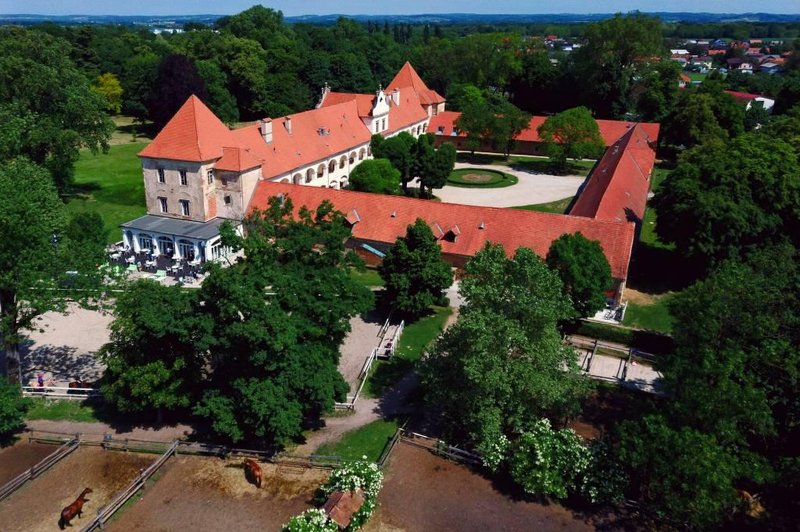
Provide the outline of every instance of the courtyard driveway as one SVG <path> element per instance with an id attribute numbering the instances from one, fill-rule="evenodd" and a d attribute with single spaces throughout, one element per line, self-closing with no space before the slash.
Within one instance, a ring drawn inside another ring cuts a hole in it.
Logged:
<path id="1" fill-rule="evenodd" d="M 435 191 L 435 195 L 441 198 L 442 202 L 479 206 L 508 207 L 546 203 L 568 198 L 574 196 L 585 178 L 580 176 L 556 176 L 544 174 L 536 174 L 499 165 L 476 165 L 464 163 L 456 163 L 455 169 L 470 168 L 487 168 L 507 173 L 516 176 L 519 180 L 518 185 L 502 188 L 466 188 L 446 186 L 439 190 Z"/>

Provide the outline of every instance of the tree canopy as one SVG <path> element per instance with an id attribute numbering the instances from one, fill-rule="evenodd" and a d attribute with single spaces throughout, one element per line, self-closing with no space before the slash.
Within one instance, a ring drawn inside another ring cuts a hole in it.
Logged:
<path id="1" fill-rule="evenodd" d="M 576 107 L 548 117 L 538 128 L 538 133 L 540 137 L 546 144 L 548 156 L 557 169 L 562 171 L 567 168 L 567 158 L 599 158 L 605 150 L 605 144 L 600 134 L 599 127 L 588 109 L 584 107 Z"/>
<path id="2" fill-rule="evenodd" d="M 177 286 L 167 287 L 151 281 L 143 280 L 131 284 L 116 300 L 110 340 L 101 350 L 101 356 L 107 367 L 101 388 L 104 396 L 119 412 L 141 414 L 156 411 L 160 418 L 163 412 L 190 408 L 199 397 L 204 366 L 207 362 L 203 346 L 210 327 L 199 300 L 197 291 L 187 291 Z"/>
<path id="3" fill-rule="evenodd" d="M 675 170 L 671 172 L 656 193 L 653 203 L 659 214 L 656 230 L 662 241 L 675 244 L 678 251 L 701 267 L 711 267 L 727 258 L 743 256 L 762 244 L 788 238 L 797 242 L 800 234 L 800 168 L 796 149 L 785 141 L 757 133 L 749 133 L 741 136 L 728 143 L 710 142 L 688 151 L 682 156 Z"/>
<path id="4" fill-rule="evenodd" d="M 163 59 L 159 66 L 153 89 L 147 103 L 149 117 L 159 131 L 169 121 L 190 96 L 194 95 L 204 102 L 209 101 L 209 95 L 204 82 L 193 61 L 185 56 L 177 54 L 171 54 Z"/>
<path id="5" fill-rule="evenodd" d="M 0 125 L 0 160 L 5 164 L 13 158 L 23 156 L 44 167 L 49 171 L 60 192 L 64 192 L 72 180 L 74 164 L 77 160 L 80 149 L 86 147 L 94 151 L 107 148 L 113 125 L 104 112 L 109 101 L 92 90 L 88 79 L 71 62 L 68 53 L 70 45 L 60 39 L 39 31 L 6 26 L 0 29 Z"/>
<path id="6" fill-rule="evenodd" d="M 502 94 L 496 92 L 476 91 L 465 87 L 465 93 L 461 101 L 462 114 L 457 121 L 457 128 L 468 135 L 467 145 L 473 151 L 483 143 L 491 145 L 493 149 L 500 150 L 507 158 L 514 146 L 516 136 L 530 124 L 530 116 L 515 106 Z"/>
<path id="7" fill-rule="evenodd" d="M 375 158 L 386 159 L 390 161 L 393 167 L 399 171 L 403 192 L 407 191 L 407 185 L 409 180 L 413 178 L 412 174 L 413 160 L 412 151 L 418 141 L 412 135 L 406 132 L 402 132 L 397 135 L 386 139 L 382 135 L 378 134 L 373 135 L 370 144 L 372 153 Z"/>
<path id="8" fill-rule="evenodd" d="M 570 299 L 577 316 L 584 317 L 592 316 L 598 311 L 605 308 L 606 300 L 605 292 L 612 287 L 611 270 L 602 248 L 599 242 L 587 239 L 580 232 L 573 234 L 564 234 L 552 243 L 547 255 L 546 260 L 549 267 L 558 272 L 564 287 L 565 292 Z"/>
<path id="9" fill-rule="evenodd" d="M 354 168 L 349 177 L 349 189 L 357 191 L 395 195 L 401 192 L 400 186 L 401 176 L 400 171 L 395 168 L 389 160 L 385 159 L 373 159 L 364 161 Z"/>
<path id="10" fill-rule="evenodd" d="M 385 283 L 385 296 L 388 302 L 400 312 L 416 317 L 428 311 L 433 304 L 441 304 L 443 293 L 452 283 L 451 267 L 441 258 L 441 250 L 430 228 L 424 220 L 418 218 L 413 225 L 408 225 L 405 237 L 399 237 L 391 248 L 387 252 L 379 268 L 379 272 Z"/>
<path id="11" fill-rule="evenodd" d="M 247 237 L 238 236 L 231 226 L 223 228 L 223 244 L 244 252 L 244 257 L 229 269 L 212 265 L 200 291 L 203 310 L 213 324 L 208 345 L 211 361 L 211 375 L 195 413 L 209 420 L 213 431 L 224 439 L 235 442 L 250 439 L 279 444 L 299 435 L 306 420 L 332 408 L 335 400 L 344 400 L 348 387 L 338 371 L 339 348 L 349 330 L 349 318 L 371 307 L 372 294 L 350 278 L 349 267 L 355 260 L 354 255 L 345 252 L 344 243 L 349 233 L 343 216 L 324 201 L 313 213 L 304 208 L 295 213 L 290 198 L 271 198 L 268 210 L 253 213 L 246 219 Z"/>
<path id="12" fill-rule="evenodd" d="M 457 322 L 449 327 L 437 341 L 423 364 L 422 375 L 427 400 L 443 412 L 450 431 L 486 453 L 501 436 L 525 431 L 542 416 L 561 418 L 576 413 L 581 398 L 588 390 L 587 382 L 580 372 L 575 351 L 563 345 L 555 324 L 571 315 L 570 304 L 563 294 L 560 279 L 528 248 L 519 248 L 512 259 L 508 259 L 501 245 L 487 244 L 466 266 L 466 276 L 461 282 L 460 292 L 465 301 Z"/>

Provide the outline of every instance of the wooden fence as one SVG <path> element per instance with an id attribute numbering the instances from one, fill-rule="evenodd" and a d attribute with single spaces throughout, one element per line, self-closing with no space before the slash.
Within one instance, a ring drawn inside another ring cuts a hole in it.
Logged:
<path id="1" fill-rule="evenodd" d="M 482 460 L 480 456 L 474 453 L 452 446 L 441 440 L 413 432 L 409 432 L 403 431 L 400 437 L 405 442 L 427 449 L 435 454 L 446 457 L 458 462 L 476 466 L 482 466 Z"/>
<path id="2" fill-rule="evenodd" d="M 102 528 L 104 523 L 123 505 L 140 490 L 144 488 L 146 481 L 172 456 L 176 453 L 179 443 L 176 439 L 161 456 L 135 479 L 109 503 L 98 510 L 97 516 L 82 529 L 82 532 L 90 532 L 99 528 Z"/>
<path id="3" fill-rule="evenodd" d="M 0 487 L 0 500 L 4 499 L 28 481 L 37 477 L 56 463 L 77 449 L 80 444 L 80 437 L 74 436 L 70 440 L 66 442 L 55 451 L 33 466 L 10 481 Z"/>
<path id="4" fill-rule="evenodd" d="M 36 386 L 22 386 L 22 395 L 28 397 L 43 397 L 57 399 L 70 399 L 83 400 L 92 397 L 101 397 L 100 390 L 93 388 L 75 388 L 47 386 L 42 387 Z"/>

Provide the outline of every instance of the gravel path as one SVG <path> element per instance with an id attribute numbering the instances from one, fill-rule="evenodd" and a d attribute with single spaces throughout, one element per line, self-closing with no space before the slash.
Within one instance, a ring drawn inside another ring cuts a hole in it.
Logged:
<path id="1" fill-rule="evenodd" d="M 105 423 L 93 422 L 53 421 L 49 420 L 27 420 L 26 429 L 71 434 L 77 433 L 99 435 L 109 433 L 120 440 L 125 438 L 152 441 L 162 441 L 169 442 L 192 434 L 193 430 L 191 426 L 180 424 L 156 428 L 150 427 L 120 426 L 113 426 Z"/>
<path id="2" fill-rule="evenodd" d="M 385 317 L 374 311 L 364 316 L 356 316 L 350 320 L 351 330 L 340 349 L 341 356 L 338 369 L 350 386 L 350 394 L 354 395 L 359 385 L 359 375 L 366 359 L 377 344 L 379 331 L 384 322 Z"/>
<path id="3" fill-rule="evenodd" d="M 455 169 L 470 168 L 487 168 L 507 173 L 515 176 L 520 180 L 517 184 L 509 187 L 499 188 L 468 188 L 447 186 L 435 191 L 435 195 L 439 197 L 443 202 L 470 205 L 501 207 L 510 207 L 546 203 L 568 198 L 575 195 L 585 178 L 581 176 L 556 176 L 544 174 L 536 174 L 500 165 L 476 165 L 465 163 L 456 163 Z"/>

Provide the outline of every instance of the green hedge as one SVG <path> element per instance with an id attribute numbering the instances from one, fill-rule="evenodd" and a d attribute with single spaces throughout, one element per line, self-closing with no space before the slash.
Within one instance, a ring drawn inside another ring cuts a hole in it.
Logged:
<path id="1" fill-rule="evenodd" d="M 515 176 L 491 169 L 477 168 L 464 168 L 453 171 L 447 179 L 447 184 L 453 186 L 468 188 L 500 188 L 510 186 L 517 184 L 518 180 Z M 490 181 L 480 182 L 474 182 L 466 180 L 462 177 L 469 174 L 483 174 L 491 176 Z"/>

